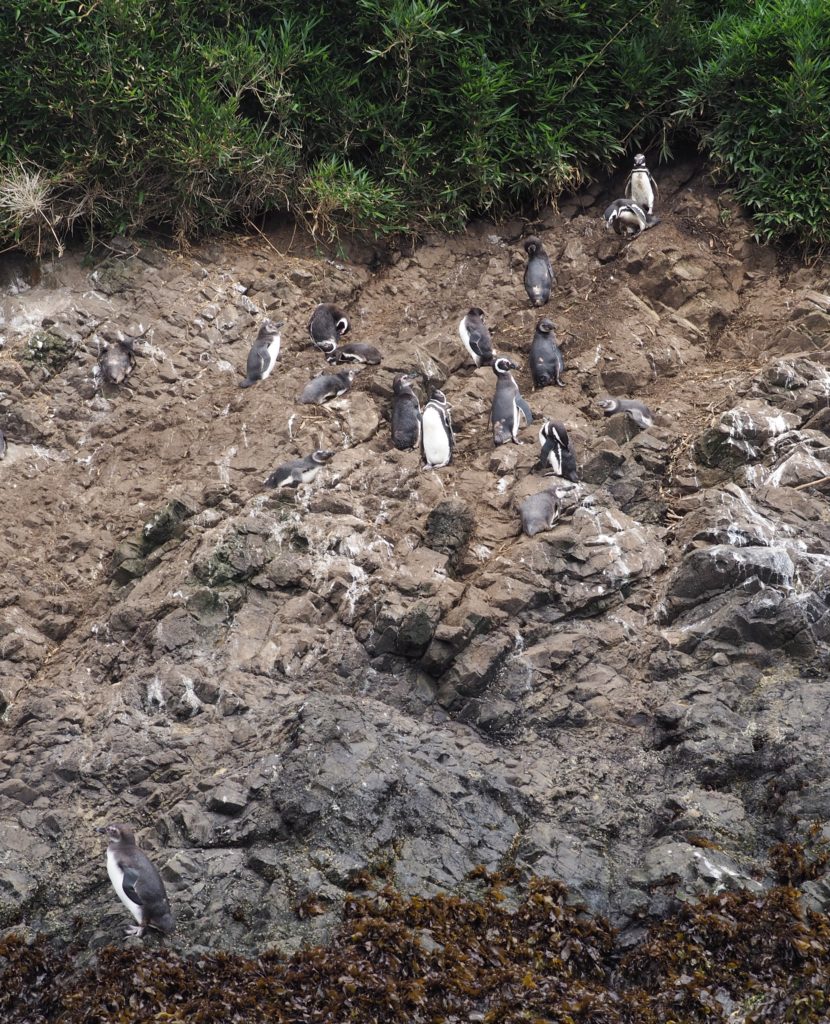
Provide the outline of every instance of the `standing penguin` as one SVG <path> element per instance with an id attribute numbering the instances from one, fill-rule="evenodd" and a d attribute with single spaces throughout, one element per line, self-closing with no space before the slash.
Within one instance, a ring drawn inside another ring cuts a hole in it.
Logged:
<path id="1" fill-rule="evenodd" d="M 265 481 L 264 486 L 268 488 L 281 489 L 285 487 L 298 487 L 303 483 L 309 483 L 313 481 L 321 469 L 334 455 L 334 451 L 316 450 L 311 454 L 302 458 L 291 460 L 277 467 Z"/>
<path id="2" fill-rule="evenodd" d="M 274 367 L 279 355 L 281 340 L 280 328 L 284 325 L 284 321 L 276 322 L 266 318 L 262 324 L 253 345 L 248 354 L 246 368 L 246 378 L 238 385 L 243 388 L 251 387 L 256 382 L 267 379 Z"/>
<path id="3" fill-rule="evenodd" d="M 309 321 L 308 328 L 312 342 L 319 347 L 321 343 L 331 341 L 337 343 L 338 339 L 350 331 L 350 323 L 345 313 L 335 305 L 330 303 L 322 303 L 316 307 Z"/>
<path id="4" fill-rule="evenodd" d="M 517 444 L 522 444 L 518 440 L 518 432 L 522 425 L 532 423 L 533 417 L 530 408 L 522 397 L 517 385 L 509 370 L 517 368 L 516 364 L 504 357 L 497 357 L 491 365 L 497 378 L 495 391 L 491 409 L 490 422 L 494 435 L 494 444 L 498 446 L 510 440 Z"/>
<path id="5" fill-rule="evenodd" d="M 538 307 L 546 304 L 549 300 L 552 288 L 555 284 L 555 278 L 548 255 L 540 239 L 534 236 L 525 240 L 524 247 L 529 256 L 524 275 L 524 287 L 533 306 Z"/>
<path id="6" fill-rule="evenodd" d="M 573 482 L 578 482 L 578 477 L 575 453 L 564 425 L 560 421 L 546 420 L 539 432 L 540 454 L 539 467 L 547 470 L 546 475 L 556 475 Z"/>
<path id="7" fill-rule="evenodd" d="M 464 346 L 478 368 L 484 365 L 491 365 L 494 357 L 490 332 L 484 321 L 484 311 L 478 307 L 471 307 L 459 324 L 459 335 Z"/>
<path id="8" fill-rule="evenodd" d="M 634 164 L 626 183 L 626 196 L 631 199 L 649 216 L 653 214 L 656 191 L 656 184 L 646 165 L 646 159 L 644 154 L 637 154 L 634 158 Z"/>
<path id="9" fill-rule="evenodd" d="M 415 373 L 397 375 L 393 381 L 393 394 L 391 420 L 391 431 L 393 444 L 399 450 L 409 450 L 418 447 L 421 437 L 421 412 L 418 398 L 411 386 L 416 382 L 419 375 Z"/>
<path id="10" fill-rule="evenodd" d="M 355 377 L 355 370 L 349 370 L 331 374 L 320 374 L 307 383 L 298 399 L 298 404 L 322 404 L 330 398 L 338 397 L 346 393 L 351 387 Z"/>
<path id="11" fill-rule="evenodd" d="M 164 884 L 156 868 L 142 851 L 136 846 L 133 830 L 124 824 L 112 824 L 98 830 L 108 835 L 107 862 L 108 874 L 116 893 L 135 919 L 138 926 L 131 926 L 125 934 L 142 936 L 148 927 L 168 935 L 175 929 L 175 923 L 166 894 Z"/>
<path id="12" fill-rule="evenodd" d="M 422 448 L 427 468 L 440 468 L 451 463 L 453 449 L 455 444 L 450 415 L 450 408 L 442 391 L 434 389 L 423 411 L 421 429 Z"/>
<path id="13" fill-rule="evenodd" d="M 527 536 L 532 537 L 536 534 L 550 529 L 561 513 L 561 505 L 555 488 L 550 488 L 528 497 L 520 503 L 520 513 L 523 531 Z"/>
<path id="14" fill-rule="evenodd" d="M 529 356 L 530 371 L 535 387 L 539 388 L 544 387 L 551 383 L 564 387 L 561 375 L 564 369 L 564 362 L 562 353 L 556 342 L 555 327 L 551 320 L 546 317 L 537 322 Z"/>
<path id="15" fill-rule="evenodd" d="M 625 413 L 632 421 L 643 429 L 649 428 L 653 423 L 653 415 L 650 409 L 642 402 L 635 400 L 612 398 L 598 400 L 597 404 L 604 412 L 605 416 L 611 416 L 618 413 Z"/>
<path id="16" fill-rule="evenodd" d="M 132 372 L 136 363 L 134 347 L 135 340 L 131 337 L 126 337 L 119 333 L 117 339 L 110 343 L 105 342 L 103 351 L 99 354 L 98 363 L 103 380 L 114 385 L 121 385 Z"/>
<path id="17" fill-rule="evenodd" d="M 659 218 L 652 218 L 652 223 L 649 223 L 649 219 L 643 209 L 633 201 L 628 199 L 617 199 L 606 208 L 603 215 L 607 228 L 612 229 L 619 235 L 624 235 L 631 238 L 638 236 L 641 232 L 659 222 Z"/>

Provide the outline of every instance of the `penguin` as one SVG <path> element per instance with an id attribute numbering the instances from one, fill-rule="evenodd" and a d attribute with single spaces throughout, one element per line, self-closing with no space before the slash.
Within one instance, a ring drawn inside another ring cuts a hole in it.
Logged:
<path id="1" fill-rule="evenodd" d="M 533 306 L 538 307 L 545 305 L 549 300 L 552 288 L 555 284 L 555 278 L 548 255 L 540 239 L 533 236 L 524 241 L 524 248 L 528 255 L 528 261 L 524 274 L 524 287 Z"/>
<path id="2" fill-rule="evenodd" d="M 110 384 L 119 385 L 123 383 L 132 372 L 136 363 L 134 349 L 135 339 L 123 335 L 119 333 L 117 339 L 112 342 L 105 342 L 103 351 L 99 355 L 98 362 L 103 380 Z"/>
<path id="3" fill-rule="evenodd" d="M 312 342 L 319 347 L 321 342 L 336 341 L 350 330 L 350 323 L 345 313 L 332 303 L 323 303 L 316 307 L 309 321 L 308 328 Z"/>
<path id="4" fill-rule="evenodd" d="M 427 468 L 440 468 L 450 464 L 455 444 L 450 415 L 450 408 L 442 391 L 434 389 L 423 411 L 421 422 L 421 437 L 423 453 Z"/>
<path id="5" fill-rule="evenodd" d="M 125 934 L 142 936 L 148 927 L 166 934 L 171 933 L 176 926 L 166 894 L 164 884 L 156 868 L 142 851 L 136 845 L 133 831 L 129 826 L 121 824 L 111 824 L 97 831 L 109 836 L 107 851 L 107 868 L 109 877 L 117 895 L 136 920 L 138 926 L 131 926 Z"/>
<path id="6" fill-rule="evenodd" d="M 399 450 L 410 450 L 419 446 L 421 438 L 421 412 L 418 398 L 411 386 L 420 376 L 415 373 L 397 375 L 393 381 L 393 394 L 391 420 L 391 430 L 393 445 Z"/>
<path id="7" fill-rule="evenodd" d="M 555 521 L 559 518 L 561 510 L 560 502 L 555 488 L 551 488 L 525 498 L 520 505 L 520 513 L 523 531 L 527 536 L 532 537 L 539 533 L 550 529 Z"/>
<path id="8" fill-rule="evenodd" d="M 646 429 L 653 425 L 653 415 L 650 409 L 642 402 L 635 400 L 608 398 L 597 401 L 597 405 L 603 409 L 605 415 L 609 416 L 619 413 L 625 413 L 635 423 L 643 429 Z"/>
<path id="9" fill-rule="evenodd" d="M 631 200 L 625 199 L 617 199 L 606 208 L 603 215 L 608 229 L 612 229 L 619 235 L 624 235 L 629 238 L 637 237 L 641 232 L 660 221 L 656 218 L 651 218 L 652 223 L 649 223 L 649 219 L 641 207 Z"/>
<path id="10" fill-rule="evenodd" d="M 529 362 L 531 375 L 535 387 L 540 388 L 545 387 L 552 382 L 564 388 L 564 383 L 561 379 L 561 375 L 564 369 L 564 362 L 561 350 L 557 345 L 555 327 L 551 320 L 546 317 L 541 319 L 537 322 L 529 356 Z"/>
<path id="11" fill-rule="evenodd" d="M 317 450 L 307 456 L 287 462 L 279 466 L 269 475 L 264 484 L 265 488 L 281 489 L 285 487 L 298 487 L 302 483 L 309 483 L 314 480 L 320 470 L 334 455 L 334 451 Z"/>
<path id="12" fill-rule="evenodd" d="M 634 158 L 634 164 L 626 182 L 626 197 L 630 199 L 648 215 L 652 215 L 657 191 L 656 184 L 646 165 L 646 158 L 644 154 L 637 154 Z"/>
<path id="13" fill-rule="evenodd" d="M 318 348 L 323 352 L 327 361 L 331 364 L 350 362 L 357 362 L 369 365 L 377 365 L 381 363 L 382 357 L 378 349 L 371 345 L 360 343 L 351 343 L 344 346 L 338 346 L 333 340 L 326 340 L 317 344 Z"/>
<path id="14" fill-rule="evenodd" d="M 298 404 L 322 404 L 330 398 L 341 396 L 350 390 L 356 374 L 354 370 L 349 370 L 336 373 L 319 375 L 307 383 L 298 399 Z"/>
<path id="15" fill-rule="evenodd" d="M 270 375 L 279 356 L 281 340 L 280 329 L 285 321 L 276 322 L 266 318 L 262 324 L 253 345 L 248 353 L 246 371 L 246 379 L 239 383 L 240 388 L 248 388 L 258 381 L 265 380 Z"/>
<path id="16" fill-rule="evenodd" d="M 490 332 L 484 321 L 484 311 L 478 307 L 471 307 L 459 324 L 459 335 L 464 346 L 478 368 L 484 365 L 491 365 L 494 357 Z"/>
<path id="17" fill-rule="evenodd" d="M 498 446 L 512 439 L 515 444 L 522 444 L 518 440 L 518 432 L 522 425 L 522 418 L 527 425 L 534 421 L 530 408 L 521 396 L 518 386 L 510 373 L 510 369 L 517 369 L 516 364 L 504 357 L 497 357 L 491 365 L 497 378 L 495 391 L 491 409 L 490 420 L 494 435 L 494 444 Z"/>
<path id="18" fill-rule="evenodd" d="M 546 420 L 539 432 L 540 454 L 539 467 L 547 470 L 547 475 L 556 475 L 572 482 L 578 482 L 578 477 L 575 453 L 564 425 L 560 421 Z"/>

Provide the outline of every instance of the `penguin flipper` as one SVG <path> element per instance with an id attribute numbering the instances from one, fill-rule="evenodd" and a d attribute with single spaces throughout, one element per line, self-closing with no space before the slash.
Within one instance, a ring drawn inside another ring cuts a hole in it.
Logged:
<path id="1" fill-rule="evenodd" d="M 124 870 L 122 881 L 122 887 L 125 894 L 131 901 L 139 906 L 143 905 L 144 901 L 136 887 L 136 884 L 139 880 L 139 873 L 130 867 Z"/>
<path id="2" fill-rule="evenodd" d="M 555 441 L 547 437 L 541 450 L 538 468 L 544 468 L 549 467 L 549 457 L 556 445 Z"/>
<path id="3" fill-rule="evenodd" d="M 257 381 L 255 380 L 247 378 L 238 384 L 239 388 L 247 388 L 252 386 Z"/>
<path id="4" fill-rule="evenodd" d="M 516 403 L 520 411 L 524 417 L 527 425 L 533 424 L 533 415 L 529 406 L 521 396 L 517 396 Z"/>

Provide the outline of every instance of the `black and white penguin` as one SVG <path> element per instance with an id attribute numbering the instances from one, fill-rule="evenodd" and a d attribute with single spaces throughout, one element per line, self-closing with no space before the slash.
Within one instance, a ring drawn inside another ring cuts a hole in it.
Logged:
<path id="1" fill-rule="evenodd" d="M 393 393 L 391 419 L 391 430 L 393 445 L 399 450 L 410 450 L 419 446 L 421 437 L 421 412 L 418 397 L 411 387 L 419 378 L 418 373 L 398 374 L 393 381 Z"/>
<path id="2" fill-rule="evenodd" d="M 296 487 L 313 481 L 323 466 L 334 456 L 335 452 L 323 450 L 317 450 L 307 456 L 287 462 L 279 466 L 269 475 L 264 484 L 265 488 L 281 489 L 285 487 Z"/>
<path id="3" fill-rule="evenodd" d="M 322 404 L 330 398 L 341 396 L 350 390 L 356 374 L 354 369 L 331 374 L 321 374 L 307 383 L 298 399 L 298 404 Z"/>
<path id="4" fill-rule="evenodd" d="M 524 278 L 524 287 L 533 306 L 538 307 L 546 304 L 549 300 L 552 288 L 555 284 L 555 278 L 550 261 L 543 244 L 539 238 L 533 236 L 525 240 L 524 247 L 528 255 L 528 262 L 525 269 Z"/>
<path id="5" fill-rule="evenodd" d="M 156 868 L 135 842 L 133 830 L 128 826 L 121 824 L 112 824 L 98 830 L 109 837 L 107 852 L 107 871 L 116 893 L 137 922 L 137 926 L 131 926 L 126 933 L 142 936 L 148 927 L 168 935 L 174 930 L 175 924 L 163 882 Z"/>
<path id="6" fill-rule="evenodd" d="M 540 454 L 539 467 L 545 469 L 548 474 L 556 475 L 573 482 L 578 482 L 577 464 L 575 454 L 565 426 L 560 421 L 546 420 L 539 432 Z"/>
<path id="7" fill-rule="evenodd" d="M 450 415 L 450 407 L 443 392 L 435 388 L 423 411 L 421 426 L 421 439 L 423 453 L 427 468 L 440 468 L 450 464 L 455 444 Z"/>
<path id="8" fill-rule="evenodd" d="M 643 209 L 630 199 L 617 199 L 606 208 L 603 214 L 607 228 L 613 230 L 619 235 L 624 235 L 629 238 L 637 237 L 641 232 L 654 225 L 649 223 L 649 219 Z M 658 222 L 655 218 L 651 218 L 654 223 Z"/>
<path id="9" fill-rule="evenodd" d="M 103 380 L 110 384 L 119 385 L 123 383 L 132 372 L 136 364 L 134 348 L 135 339 L 119 334 L 116 340 L 104 343 L 104 348 L 98 359 L 98 363 Z"/>
<path id="10" fill-rule="evenodd" d="M 653 214 L 657 190 L 655 182 L 646 165 L 646 158 L 644 154 L 637 154 L 634 158 L 634 164 L 626 183 L 626 197 L 630 199 L 649 216 Z"/>
<path id="11" fill-rule="evenodd" d="M 612 398 L 598 400 L 597 405 L 601 408 L 606 416 L 611 416 L 618 413 L 624 413 L 635 423 L 643 429 L 646 429 L 653 425 L 653 415 L 650 409 L 642 402 L 635 400 Z"/>
<path id="12" fill-rule="evenodd" d="M 550 488 L 534 495 L 530 495 L 520 503 L 520 513 L 523 531 L 527 536 L 532 537 L 538 533 L 549 530 L 560 515 L 561 505 L 555 488 Z"/>
<path id="13" fill-rule="evenodd" d="M 519 388 L 509 370 L 517 368 L 516 364 L 504 357 L 497 357 L 491 365 L 497 378 L 495 391 L 491 408 L 490 421 L 494 436 L 494 444 L 498 446 L 510 440 L 519 445 L 518 432 L 523 424 L 533 423 L 532 411 L 520 394 Z"/>
<path id="14" fill-rule="evenodd" d="M 330 339 L 317 344 L 318 348 L 323 352 L 327 361 L 332 364 L 351 362 L 361 363 L 369 365 L 377 365 L 381 363 L 382 357 L 378 349 L 371 345 L 362 343 L 351 343 L 340 347 Z"/>
<path id="15" fill-rule="evenodd" d="M 490 332 L 484 321 L 484 311 L 478 307 L 471 307 L 459 324 L 459 335 L 464 346 L 478 368 L 485 365 L 491 365 L 494 357 Z"/>
<path id="16" fill-rule="evenodd" d="M 262 324 L 247 357 L 246 378 L 238 385 L 243 388 L 247 388 L 259 381 L 267 379 L 274 367 L 279 356 L 281 340 L 280 330 L 285 321 L 276 322 L 266 318 Z"/>
<path id="17" fill-rule="evenodd" d="M 564 387 L 564 382 L 560 379 L 564 368 L 564 360 L 556 338 L 555 327 L 551 320 L 546 317 L 541 319 L 536 323 L 535 331 L 529 354 L 529 364 L 534 386 L 538 388 L 544 387 L 552 383 Z"/>
<path id="18" fill-rule="evenodd" d="M 322 342 L 332 342 L 337 343 L 338 339 L 350 331 L 350 323 L 345 313 L 335 305 L 330 303 L 322 303 L 316 307 L 309 321 L 308 328 L 312 342 L 319 347 Z"/>

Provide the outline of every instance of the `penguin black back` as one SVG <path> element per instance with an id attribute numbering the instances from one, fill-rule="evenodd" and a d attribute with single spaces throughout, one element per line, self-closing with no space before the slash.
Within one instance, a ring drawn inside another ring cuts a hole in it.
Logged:
<path id="1" fill-rule="evenodd" d="M 418 398 L 411 386 L 420 376 L 415 373 L 397 375 L 394 379 L 391 420 L 391 430 L 393 445 L 400 450 L 410 450 L 419 446 L 421 435 L 421 412 Z"/>
<path id="2" fill-rule="evenodd" d="M 540 239 L 534 235 L 524 241 L 524 248 L 528 255 L 528 261 L 524 274 L 524 287 L 531 302 L 534 307 L 539 307 L 544 305 L 549 301 L 552 289 L 555 284 L 555 278 L 549 257 Z"/>
<path id="3" fill-rule="evenodd" d="M 564 369 L 564 360 L 556 339 L 555 326 L 549 318 L 544 317 L 537 322 L 534 335 L 529 354 L 529 366 L 534 386 L 540 388 L 553 383 L 559 386 L 564 386 L 561 376 Z"/>
<path id="4" fill-rule="evenodd" d="M 312 342 L 317 346 L 320 342 L 331 341 L 336 342 L 350 330 L 350 323 L 346 314 L 338 307 L 331 303 L 321 303 L 315 309 L 309 321 L 308 328 Z"/>

